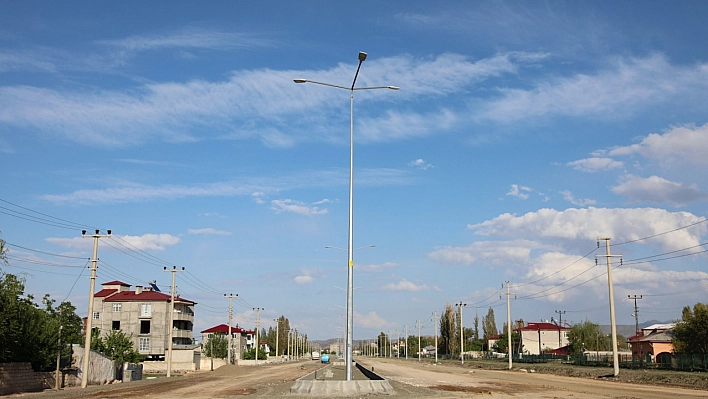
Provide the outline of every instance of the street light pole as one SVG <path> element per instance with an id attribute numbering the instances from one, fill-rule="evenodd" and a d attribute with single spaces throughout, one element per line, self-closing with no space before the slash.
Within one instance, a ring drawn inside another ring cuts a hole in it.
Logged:
<path id="1" fill-rule="evenodd" d="M 367 57 L 367 53 L 363 52 L 359 52 L 358 58 L 359 62 L 351 87 L 347 87 L 304 79 L 294 79 L 294 83 L 311 83 L 343 89 L 350 91 L 350 168 L 349 191 L 349 217 L 348 240 L 348 274 L 347 297 L 347 315 L 346 338 L 345 363 L 346 365 L 346 381 L 352 381 L 352 355 L 353 333 L 353 252 L 353 171 L 354 164 L 353 161 L 353 128 L 354 90 L 360 90 L 385 89 L 398 90 L 399 88 L 395 86 L 379 86 L 355 88 L 356 80 L 362 64 Z"/>

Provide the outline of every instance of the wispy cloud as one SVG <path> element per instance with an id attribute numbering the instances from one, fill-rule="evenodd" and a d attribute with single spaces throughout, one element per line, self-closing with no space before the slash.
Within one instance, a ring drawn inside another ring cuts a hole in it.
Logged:
<path id="1" fill-rule="evenodd" d="M 212 229 L 214 228 L 204 228 L 200 229 L 188 229 L 188 233 L 190 234 L 199 235 L 231 235 L 232 233 L 227 231 Z"/>
<path id="2" fill-rule="evenodd" d="M 649 202 L 659 204 L 667 204 L 677 207 L 683 206 L 696 201 L 704 201 L 708 199 L 708 193 L 700 190 L 697 185 L 673 182 L 657 176 L 652 176 L 648 178 L 643 178 L 631 175 L 626 175 L 621 178 L 620 183 L 611 189 L 614 193 L 628 197 L 633 202 L 640 203 Z"/>
<path id="3" fill-rule="evenodd" d="M 125 51 L 136 52 L 150 51 L 162 49 L 196 49 L 226 51 L 230 50 L 267 47 L 273 47 L 278 43 L 274 40 L 267 39 L 253 33 L 220 31 L 195 27 L 185 28 L 185 29 L 158 34 L 136 35 L 120 39 L 97 41 L 98 44 L 114 46 Z"/>
<path id="4" fill-rule="evenodd" d="M 166 247 L 175 245 L 180 242 L 180 238 L 169 234 L 145 234 L 141 236 L 128 236 L 130 235 L 119 236 L 120 240 L 127 242 L 132 248 L 136 248 L 140 250 L 154 250 L 161 251 L 166 249 Z M 92 241 L 81 237 L 74 237 L 72 238 L 47 238 L 45 241 L 62 247 L 80 250 L 88 250 L 93 246 Z"/>
<path id="5" fill-rule="evenodd" d="M 533 191 L 531 188 L 524 186 L 520 186 L 516 184 L 512 184 L 510 190 L 506 195 L 518 198 L 525 200 L 529 198 L 529 194 L 526 194 Z"/>
<path id="6" fill-rule="evenodd" d="M 399 264 L 394 262 L 385 262 L 381 264 L 359 265 L 355 264 L 354 268 L 359 271 L 366 272 L 381 272 L 386 270 L 395 268 L 399 266 Z"/>
<path id="7" fill-rule="evenodd" d="M 383 286 L 382 289 L 388 291 L 412 291 L 412 292 L 424 290 L 428 290 L 431 288 L 425 284 L 420 284 L 418 285 L 405 279 L 401 279 L 398 283 L 390 283 Z"/>
<path id="8" fill-rule="evenodd" d="M 593 157 L 584 159 L 571 162 L 566 164 L 576 170 L 587 172 L 592 172 L 603 171 L 620 168 L 624 166 L 624 162 L 617 161 L 611 158 L 601 157 Z"/>
<path id="9" fill-rule="evenodd" d="M 708 85 L 708 68 L 702 64 L 684 67 L 671 65 L 663 55 L 656 54 L 645 58 L 618 59 L 613 66 L 594 74 L 578 74 L 574 76 L 540 81 L 531 89 L 501 89 L 502 97 L 485 104 L 479 116 L 483 118 L 507 123 L 522 120 L 558 116 L 617 118 L 624 118 L 650 106 L 665 103 L 669 101 L 682 101 L 681 96 L 692 97 L 696 95 L 702 98 Z"/>
<path id="10" fill-rule="evenodd" d="M 415 160 L 408 163 L 408 166 L 419 169 L 426 170 L 433 167 L 433 165 L 425 162 L 423 159 L 420 158 Z"/>
<path id="11" fill-rule="evenodd" d="M 574 205 L 578 206 L 583 207 L 596 204 L 596 200 L 588 199 L 581 199 L 575 198 L 573 194 L 568 190 L 558 192 L 563 196 L 563 199 L 569 202 Z"/>
<path id="12" fill-rule="evenodd" d="M 302 202 L 290 199 L 285 199 L 283 200 L 275 200 L 271 201 L 271 208 L 277 213 L 287 212 L 291 212 L 307 216 L 327 214 L 329 212 L 328 209 L 322 209 L 318 207 L 313 205 L 309 205 Z"/>

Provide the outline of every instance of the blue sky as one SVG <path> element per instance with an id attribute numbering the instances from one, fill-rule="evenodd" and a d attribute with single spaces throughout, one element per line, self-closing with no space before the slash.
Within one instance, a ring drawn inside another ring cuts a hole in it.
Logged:
<path id="1" fill-rule="evenodd" d="M 606 269 L 595 238 L 612 237 L 612 253 L 624 255 L 614 274 L 618 324 L 634 324 L 632 295 L 640 295 L 640 321 L 677 319 L 683 306 L 705 301 L 708 278 L 703 244 L 707 237 L 708 161 L 708 47 L 702 45 L 708 4 L 697 2 L 445 2 L 358 2 L 356 6 L 335 2 L 3 2 L 0 18 L 0 164 L 5 182 L 0 190 L 0 232 L 9 245 L 10 272 L 26 274 L 29 293 L 70 299 L 85 316 L 88 287 L 85 259 L 91 256 L 91 240 L 81 238 L 80 229 L 112 229 L 114 237 L 100 241 L 98 283 L 117 279 L 139 286 L 154 280 L 167 291 L 171 279 L 162 266 L 183 265 L 188 272 L 177 276 L 178 293 L 197 302 L 195 332 L 226 322 L 228 302 L 223 293 L 238 293 L 235 323 L 251 328 L 255 323 L 254 307 L 264 308 L 264 324 L 283 314 L 314 339 L 337 337 L 344 322 L 347 252 L 324 248 L 347 246 L 349 149 L 349 94 L 344 90 L 292 82 L 295 77 L 351 86 L 359 51 L 367 52 L 356 86 L 396 85 L 400 90 L 357 91 L 354 102 L 354 246 L 377 245 L 354 252 L 355 339 L 373 338 L 378 332 L 411 329 L 420 318 L 424 334 L 433 334 L 431 315 L 449 303 L 466 302 L 465 324 L 470 326 L 476 306 L 482 316 L 492 305 L 501 328 L 507 312 L 499 297 L 502 282 L 509 280 L 517 298 L 512 304 L 512 317 L 532 321 L 552 318 L 558 309 L 569 322 L 609 323 Z"/>

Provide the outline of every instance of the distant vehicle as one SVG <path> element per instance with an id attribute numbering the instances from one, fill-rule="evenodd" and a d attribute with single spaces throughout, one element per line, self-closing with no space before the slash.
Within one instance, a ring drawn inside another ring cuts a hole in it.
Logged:
<path id="1" fill-rule="evenodd" d="M 323 354 L 321 357 L 321 363 L 329 363 L 330 358 L 328 354 Z"/>
<path id="2" fill-rule="evenodd" d="M 319 360 L 320 358 L 320 353 L 317 351 L 313 351 L 311 354 L 311 359 L 314 360 Z"/>

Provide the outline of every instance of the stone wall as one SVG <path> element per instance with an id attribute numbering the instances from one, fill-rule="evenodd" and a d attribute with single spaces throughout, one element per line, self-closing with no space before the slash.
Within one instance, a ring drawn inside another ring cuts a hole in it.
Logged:
<path id="1" fill-rule="evenodd" d="M 23 392 L 37 392 L 54 387 L 54 372 L 34 372 L 30 363 L 0 363 L 0 395 L 6 395 Z"/>

